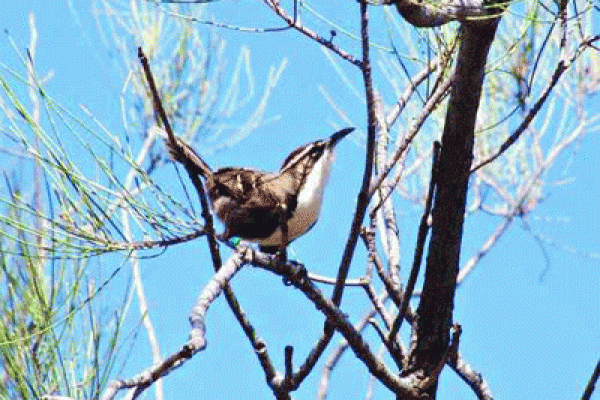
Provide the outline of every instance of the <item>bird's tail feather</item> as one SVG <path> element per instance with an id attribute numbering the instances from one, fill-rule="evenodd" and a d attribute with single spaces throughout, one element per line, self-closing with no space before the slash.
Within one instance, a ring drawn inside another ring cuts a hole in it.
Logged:
<path id="1" fill-rule="evenodd" d="M 174 160 L 183 164 L 191 166 L 194 170 L 194 172 L 206 178 L 213 176 L 213 171 L 209 166 L 195 151 L 191 146 L 186 143 L 183 139 L 176 137 L 176 144 L 172 143 L 168 138 L 165 138 L 165 143 L 170 155 Z"/>

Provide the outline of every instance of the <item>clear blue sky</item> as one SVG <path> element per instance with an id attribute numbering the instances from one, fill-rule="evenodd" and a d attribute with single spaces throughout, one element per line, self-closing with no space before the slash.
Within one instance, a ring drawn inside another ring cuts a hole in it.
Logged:
<path id="1" fill-rule="evenodd" d="M 545 245 L 549 265 L 531 233 L 518 220 L 456 293 L 455 320 L 463 325 L 460 353 L 486 378 L 496 399 L 531 399 L 558 400 L 579 398 L 600 355 L 600 232 L 598 154 L 600 139 L 597 133 L 586 136 L 576 147 L 576 154 L 565 176 L 574 180 L 563 186 L 547 186 L 547 199 L 527 220 L 532 230 L 555 242 L 558 246 Z M 295 32 L 256 34 L 220 29 L 216 32 L 226 40 L 231 65 L 241 45 L 249 46 L 258 87 L 264 85 L 268 68 L 286 56 L 290 61 L 268 107 L 267 116 L 280 116 L 279 120 L 258 129 L 250 138 L 230 148 L 206 157 L 215 166 L 246 164 L 274 170 L 294 146 L 331 134 L 331 122 L 341 124 L 316 88 L 322 84 L 332 93 L 346 93 L 317 46 Z M 0 6 L 0 29 L 7 30 L 22 51 L 29 42 L 27 16 L 30 11 L 35 12 L 39 37 L 36 65 L 41 74 L 53 69 L 54 74 L 47 87 L 53 97 L 77 113 L 82 103 L 114 133 L 122 129 L 118 102 L 123 78 L 98 36 L 88 1 L 76 1 L 77 21 L 65 1 L 31 1 L 3 0 Z M 207 322 L 208 349 L 164 380 L 167 399 L 263 399 L 272 397 L 252 350 L 222 299 L 212 306 Z M 164 356 L 175 350 L 188 338 L 188 313 L 211 271 L 203 239 L 168 251 L 156 259 L 143 261 L 142 269 L 152 316 Z M 283 369 L 283 347 L 293 343 L 299 361 L 320 333 L 322 319 L 300 293 L 282 285 L 281 280 L 254 268 L 246 268 L 236 277 L 233 285 L 259 334 L 264 337 L 278 369 Z M 363 161 L 363 139 L 359 131 L 340 144 L 320 220 L 312 233 L 294 243 L 293 250 L 310 271 L 333 276 L 349 227 Z M 238 0 L 225 0 L 207 7 L 205 11 L 245 26 L 267 26 L 280 25 L 262 4 L 254 6 Z M 341 369 L 333 374 L 329 399 L 363 398 L 368 379 L 363 366 L 348 353 L 343 359 Z M 476 251 L 499 220 L 481 217 L 466 222 L 462 256 L 463 263 Z M 441 382 L 440 399 L 472 399 L 476 397 L 447 368 Z M 403 271 L 409 267 L 419 209 L 396 210 L 405 222 Z M 122 376 L 129 377 L 152 363 L 143 331 Z M 343 300 L 355 319 L 365 307 L 362 291 L 348 289 Z M 294 395 L 298 399 L 315 398 L 319 367 Z M 19 64 L 4 32 L 0 40 L 0 62 L 14 66 Z M 108 304 L 123 293 L 125 279 L 112 281 L 101 299 Z M 568 160 L 563 157 L 549 179 L 562 179 Z M 363 133 L 365 126 L 364 110 L 355 107 L 353 119 Z M 386 389 L 377 385 L 374 399 L 393 398 Z M 166 183 L 176 175 L 171 167 L 157 175 Z M 348 68 L 350 78 L 361 88 L 359 72 Z M 355 261 L 352 270 L 357 277 L 365 266 Z M 590 103 L 590 113 L 600 114 L 600 106 Z M 337 1 L 330 6 L 342 9 L 348 2 Z"/>

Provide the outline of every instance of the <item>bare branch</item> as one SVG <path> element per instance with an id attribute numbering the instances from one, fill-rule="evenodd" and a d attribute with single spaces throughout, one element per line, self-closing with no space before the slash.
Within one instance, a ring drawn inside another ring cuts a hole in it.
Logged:
<path id="1" fill-rule="evenodd" d="M 323 353 L 325 349 L 331 340 L 334 332 L 333 330 L 325 330 L 322 334 L 313 348 L 309 353 L 306 358 L 303 364 L 299 368 L 297 372 L 294 377 L 294 382 L 298 385 L 304 380 L 313 369 L 319 359 Z"/>
<path id="2" fill-rule="evenodd" d="M 587 384 L 583 394 L 581 400 L 587 400 L 591 399 L 591 395 L 592 395 L 595 388 L 595 386 L 600 376 L 600 360 L 599 360 Z"/>
<path id="3" fill-rule="evenodd" d="M 499 239 L 512 223 L 516 210 L 514 208 L 512 215 L 507 215 L 491 234 L 481 247 L 479 251 L 467 261 L 463 267 L 461 268 L 457 277 L 457 285 L 460 285 L 464 280 L 472 271 L 478 263 L 498 241 Z"/>
<path id="4" fill-rule="evenodd" d="M 321 376 L 317 396 L 317 400 L 324 400 L 326 397 L 331 373 L 337 364 L 343 354 L 349 347 L 348 342 L 344 340 L 341 344 L 338 345 L 336 349 L 329 354 L 325 362 Z M 362 332 L 368 325 L 371 318 L 375 316 L 377 312 L 373 307 L 369 312 L 367 312 L 355 326 L 355 328 L 358 332 Z M 383 303 L 388 293 L 384 290 L 381 296 L 381 302 Z"/>
<path id="5" fill-rule="evenodd" d="M 413 293 L 420 268 L 426 239 L 429 228 L 428 222 L 430 215 L 438 177 L 438 164 L 440 149 L 440 145 L 438 141 L 434 142 L 433 158 L 431 170 L 430 183 L 424 210 L 419 227 L 417 241 L 413 263 L 407 285 L 403 295 L 402 302 L 399 307 L 399 311 L 389 334 L 389 340 L 394 341 L 396 336 L 399 331 L 408 307 L 409 301 Z"/>
<path id="6" fill-rule="evenodd" d="M 369 257 L 372 257 L 371 261 L 375 266 L 379 277 L 384 285 L 385 292 L 391 299 L 399 309 L 402 302 L 402 292 L 399 286 L 397 288 L 392 280 L 385 271 L 381 260 L 378 254 L 374 251 L 375 245 L 374 236 L 372 232 L 364 230 L 361 235 L 369 253 Z M 410 307 L 407 307 L 405 314 L 405 319 L 411 324 L 414 320 L 414 315 Z"/>
<path id="7" fill-rule="evenodd" d="M 366 366 L 372 375 L 377 377 L 379 381 L 394 393 L 413 399 L 424 399 L 425 397 L 411 386 L 410 382 L 400 379 L 387 368 L 381 359 L 372 353 L 369 347 L 360 334 L 348 320 L 347 316 L 331 301 L 327 299 L 313 283 L 307 277 L 305 272 L 297 271 L 298 265 L 279 263 L 276 257 L 256 252 L 246 262 L 251 262 L 256 266 L 263 268 L 282 276 L 304 294 L 308 299 L 314 303 L 315 307 L 325 315 L 329 324 L 345 338 L 356 355 Z"/>
<path id="8" fill-rule="evenodd" d="M 135 242 L 134 241 L 128 242 L 118 242 L 110 241 L 105 243 L 106 246 L 113 250 L 139 250 L 157 248 L 165 248 L 177 244 L 193 240 L 206 234 L 206 230 L 201 229 L 186 235 L 172 238 L 157 240 L 151 240 Z"/>
<path id="9" fill-rule="evenodd" d="M 385 120 L 387 127 L 393 126 L 397 119 L 404 109 L 410 98 L 415 91 L 417 87 L 439 67 L 439 59 L 436 59 L 429 63 L 420 71 L 412 77 L 410 83 L 397 101 L 395 105 L 389 110 Z"/>
<path id="10" fill-rule="evenodd" d="M 141 319 L 145 329 L 149 345 L 151 350 L 153 362 L 156 364 L 160 363 L 162 358 L 159 341 L 154 328 L 154 325 L 150 316 L 146 294 L 141 275 L 139 259 L 136 255 L 137 251 L 133 250 L 131 256 L 130 261 L 132 268 L 132 276 L 134 285 L 138 300 L 138 306 Z M 131 210 L 123 209 L 122 214 L 123 233 L 128 241 L 132 240 L 132 235 L 130 225 L 130 216 Z M 157 378 L 156 383 L 156 399 L 160 400 L 164 398 L 163 382 Z"/>
<path id="11" fill-rule="evenodd" d="M 232 289 L 228 284 L 223 284 L 223 292 L 228 304 L 233 313 L 253 347 L 265 374 L 267 382 L 276 395 L 281 395 L 281 383 L 284 378 L 277 374 L 270 359 L 264 342 L 256 336 L 254 328 L 247 319 Z M 211 215 L 205 190 L 198 176 L 194 171 L 194 167 L 189 159 L 184 158 L 185 162 L 184 166 L 199 196 L 202 208 L 202 216 L 205 221 L 205 229 L 207 233 L 208 243 L 214 269 L 218 271 L 222 264 L 214 229 L 213 220 Z M 169 123 L 166 113 L 163 107 L 146 57 L 140 47 L 138 50 L 138 55 L 151 91 L 155 108 L 161 119 L 173 148 L 181 152 L 182 150 L 177 141 Z"/>
<path id="12" fill-rule="evenodd" d="M 361 40 L 363 53 L 362 70 L 365 87 L 367 103 L 368 127 L 365 165 L 361 187 L 358 197 L 356 210 L 352 224 L 350 235 L 343 254 L 341 263 L 338 271 L 337 282 L 332 295 L 332 302 L 337 306 L 341 305 L 341 300 L 344 287 L 343 284 L 348 274 L 351 260 L 356 246 L 361 227 L 371 195 L 369 191 L 370 184 L 374 161 L 375 138 L 377 127 L 377 122 L 375 114 L 375 100 L 372 81 L 369 53 L 368 16 L 366 1 L 361 1 L 360 5 L 361 27 Z"/>
<path id="13" fill-rule="evenodd" d="M 525 117 L 519 126 L 508 138 L 501 146 L 497 153 L 476 165 L 471 171 L 472 173 L 494 161 L 499 157 L 514 144 L 528 127 L 545 103 L 548 97 L 562 76 L 576 60 L 587 48 L 591 47 L 593 42 L 600 39 L 599 35 L 583 41 L 571 57 L 568 60 L 565 55 L 564 43 L 561 41 L 561 59 L 558 63 L 555 70 L 546 87 L 537 101 Z"/>
<path id="14" fill-rule="evenodd" d="M 234 253 L 228 261 L 212 276 L 211 280 L 207 283 L 198 297 L 189 317 L 191 326 L 190 337 L 188 345 L 194 352 L 203 350 L 206 346 L 205 334 L 206 328 L 204 322 L 209 308 L 212 303 L 221 293 L 223 289 L 244 264 L 244 248 L 242 248 Z"/>
<path id="15" fill-rule="evenodd" d="M 280 5 L 278 0 L 264 0 L 267 5 L 291 27 L 292 27 L 304 35 L 314 40 L 321 45 L 327 48 L 337 54 L 344 59 L 361 68 L 361 62 L 349 53 L 340 48 L 329 40 L 327 40 L 320 36 L 315 32 L 301 24 L 297 19 L 289 15 Z"/>
<path id="16" fill-rule="evenodd" d="M 405 153 L 427 118 L 433 110 L 445 97 L 454 80 L 454 75 L 452 75 L 447 78 L 443 82 L 427 101 L 416 118 L 411 128 L 406 134 L 405 138 L 395 151 L 395 152 L 384 171 L 377 176 L 369 192 L 370 197 L 377 190 L 396 164 Z M 392 182 L 392 186 L 393 188 L 397 182 Z"/>
<path id="17" fill-rule="evenodd" d="M 452 21 L 456 21 L 472 23 L 485 23 L 490 19 L 497 18 L 503 10 L 496 7 L 491 7 L 488 2 L 481 0 L 457 0 L 443 1 L 436 3 L 428 1 L 404 0 L 390 0 L 387 4 L 395 4 L 398 11 L 411 25 L 418 27 L 435 27 L 440 26 Z"/>
<path id="18" fill-rule="evenodd" d="M 313 273 L 309 273 L 308 276 L 312 281 L 329 285 L 336 285 L 336 279 L 331 277 L 319 275 Z M 345 286 L 363 286 L 367 281 L 367 277 L 361 277 L 357 279 L 347 279 L 344 283 Z"/>
<path id="19" fill-rule="evenodd" d="M 460 354 L 456 353 L 453 357 L 449 357 L 448 364 L 458 375 L 463 381 L 469 385 L 476 395 L 479 400 L 493 400 L 493 396 L 487 383 L 479 372 L 475 371 L 468 363 L 466 363 Z"/>
<path id="20" fill-rule="evenodd" d="M 377 225 L 380 233 L 380 237 L 388 262 L 389 276 L 396 291 L 401 291 L 400 272 L 400 256 L 401 252 L 400 247 L 399 231 L 394 208 L 390 196 L 393 188 L 382 185 L 379 190 L 374 193 L 374 198 L 376 205 L 371 211 L 370 216 L 372 223 Z M 387 150 L 389 142 L 389 126 L 386 121 L 381 96 L 377 94 L 375 100 L 375 115 L 378 128 L 377 135 L 377 145 L 375 151 L 375 173 L 377 174 L 384 169 L 387 162 Z"/>
<path id="21" fill-rule="evenodd" d="M 174 353 L 160 363 L 153 366 L 132 378 L 127 380 L 119 379 L 111 382 L 100 398 L 100 400 L 112 400 L 120 390 L 131 388 L 134 389 L 133 399 L 140 394 L 158 379 L 163 377 L 182 365 L 193 356 L 193 351 L 185 344 L 180 350 Z"/>
<path id="22" fill-rule="evenodd" d="M 190 339 L 182 348 L 165 359 L 156 363 L 145 371 L 130 379 L 126 380 L 118 379 L 110 383 L 100 399 L 105 400 L 113 399 L 118 391 L 127 388 L 134 388 L 138 394 L 148 388 L 159 379 L 165 376 L 180 366 L 200 351 L 206 348 L 205 332 L 206 328 L 204 323 L 209 307 L 227 285 L 229 280 L 236 274 L 243 265 L 245 259 L 243 251 L 238 251 L 216 272 L 204 288 L 198 298 L 189 318 L 191 326 Z"/>

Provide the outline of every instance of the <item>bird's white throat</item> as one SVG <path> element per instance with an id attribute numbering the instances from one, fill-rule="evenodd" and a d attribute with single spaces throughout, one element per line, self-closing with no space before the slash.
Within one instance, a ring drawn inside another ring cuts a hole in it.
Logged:
<path id="1" fill-rule="evenodd" d="M 288 222 L 288 240 L 290 241 L 303 234 L 315 224 L 319 215 L 325 187 L 328 180 L 332 163 L 334 159 L 333 149 L 326 149 L 322 157 L 316 162 L 311 171 L 306 178 L 304 185 L 301 188 L 297 198 L 297 206 L 292 217 Z M 276 230 L 270 237 L 257 241 L 264 246 L 277 246 L 281 245 L 282 237 L 281 227 Z"/>

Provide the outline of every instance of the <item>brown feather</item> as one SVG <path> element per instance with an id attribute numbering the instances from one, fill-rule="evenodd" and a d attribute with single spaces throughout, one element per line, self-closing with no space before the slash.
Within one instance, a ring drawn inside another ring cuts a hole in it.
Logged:
<path id="1" fill-rule="evenodd" d="M 339 140 L 351 132 L 354 128 L 348 128 L 337 132 L 328 139 L 314 142 L 297 148 L 286 158 L 279 172 L 270 173 L 248 168 L 238 168 L 226 167 L 213 172 L 206 162 L 182 139 L 176 138 L 176 145 L 165 139 L 169 154 L 174 160 L 186 165 L 199 175 L 205 178 L 205 184 L 215 212 L 225 226 L 224 240 L 236 236 L 269 246 L 280 241 L 286 241 L 279 246 L 284 247 L 291 241 L 311 228 L 317 218 L 322 194 L 322 188 L 318 197 L 310 197 L 318 200 L 310 200 L 310 204 L 314 204 L 308 221 L 304 222 L 304 217 L 292 218 L 298 205 L 298 196 L 314 166 L 327 153 L 327 163 L 331 163 L 332 157 L 331 150 Z M 293 237 L 287 237 L 288 225 L 289 220 L 297 220 Z M 304 207 L 303 213 L 307 212 L 305 199 Z"/>

